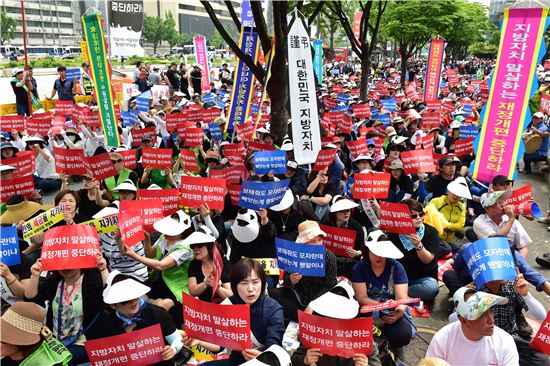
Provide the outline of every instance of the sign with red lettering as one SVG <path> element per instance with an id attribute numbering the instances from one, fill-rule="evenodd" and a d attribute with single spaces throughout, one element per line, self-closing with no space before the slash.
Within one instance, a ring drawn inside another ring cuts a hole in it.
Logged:
<path id="1" fill-rule="evenodd" d="M 136 208 L 132 208 L 124 211 L 119 212 L 118 225 L 123 243 L 128 246 L 133 246 L 142 241 L 145 237 L 143 231 L 143 223 L 140 209 Z"/>
<path id="2" fill-rule="evenodd" d="M 96 260 L 100 253 L 100 249 L 99 240 L 96 228 L 92 226 L 83 224 L 76 224 L 74 225 L 67 225 L 51 228 L 45 234 L 40 258 L 43 270 L 47 271 L 73 269 L 92 268 L 96 268 Z"/>
<path id="3" fill-rule="evenodd" d="M 505 201 L 504 205 L 513 205 L 517 206 L 523 203 L 529 202 L 533 200 L 532 189 L 531 183 L 515 190 L 513 190 L 511 197 Z"/>
<path id="4" fill-rule="evenodd" d="M 31 117 L 27 118 L 26 123 L 26 129 L 28 134 L 32 136 L 33 135 L 37 135 L 44 136 L 48 135 L 48 133 L 51 127 L 52 121 L 52 116 L 51 112 L 46 112 L 44 113 L 33 113 Z"/>
<path id="5" fill-rule="evenodd" d="M 59 116 L 72 115 L 74 103 L 70 101 L 55 100 L 55 110 L 56 116 Z"/>
<path id="6" fill-rule="evenodd" d="M 25 175 L 32 174 L 35 169 L 36 164 L 35 151 L 21 151 L 17 152 L 15 157 L 2 160 L 2 164 L 11 166 L 17 168 L 18 170 L 13 172 L 13 177 L 20 177 Z"/>
<path id="7" fill-rule="evenodd" d="M 137 194 L 137 200 L 161 200 L 163 207 L 163 215 L 166 216 L 173 214 L 179 210 L 179 188 L 160 189 L 138 189 Z"/>
<path id="8" fill-rule="evenodd" d="M 0 115 L 0 129 L 5 132 L 10 132 L 13 130 L 15 130 L 22 133 L 25 129 L 26 117 L 23 115 Z"/>
<path id="9" fill-rule="evenodd" d="M 550 310 L 545 319 L 542 323 L 536 335 L 533 339 L 531 343 L 531 347 L 545 354 L 550 355 Z"/>
<path id="10" fill-rule="evenodd" d="M 180 155 L 179 157 L 181 161 L 183 170 L 187 170 L 191 172 L 198 172 L 200 171 L 196 157 L 193 151 L 182 148 L 181 150 L 180 148 Z"/>
<path id="11" fill-rule="evenodd" d="M 252 139 L 254 134 L 254 123 L 243 123 L 245 124 L 237 125 L 235 126 L 235 130 L 240 139 L 244 141 L 248 141 Z"/>
<path id="12" fill-rule="evenodd" d="M 469 137 L 471 138 L 455 140 L 454 145 L 454 154 L 459 157 L 465 155 L 472 154 L 474 151 L 473 143 L 474 137 Z"/>
<path id="13" fill-rule="evenodd" d="M 320 150 L 317 156 L 317 159 L 312 169 L 314 171 L 322 170 L 323 169 L 330 166 L 333 162 L 334 161 L 337 150 L 338 149 L 328 149 L 326 150 Z"/>
<path id="14" fill-rule="evenodd" d="M 87 174 L 91 175 L 94 179 L 101 180 L 105 179 L 109 177 L 117 175 L 117 172 L 112 163 L 110 157 L 108 153 L 104 153 L 102 154 L 90 157 L 83 157 L 84 166 L 87 172 Z"/>
<path id="15" fill-rule="evenodd" d="M 300 311 L 298 311 L 300 341 L 303 346 L 307 348 L 320 348 L 320 353 L 338 357 L 351 358 L 356 354 L 370 355 L 373 345 L 373 317 L 349 319 L 335 319 L 317 316 Z"/>
<path id="16" fill-rule="evenodd" d="M 172 149 L 150 148 L 142 148 L 142 166 L 146 169 L 148 167 L 152 169 L 170 169 L 172 165 Z"/>
<path id="17" fill-rule="evenodd" d="M 380 201 L 380 223 L 381 221 L 380 230 L 398 234 L 411 235 L 416 234 L 416 231 L 414 227 L 410 211 L 406 204 L 394 203 L 384 201 Z"/>
<path id="18" fill-rule="evenodd" d="M 391 177 L 391 173 L 373 173 L 370 172 L 366 173 L 356 173 L 354 176 L 355 178 L 353 186 L 353 191 L 352 195 L 354 199 L 373 199 L 371 198 L 383 199 L 387 198 L 389 190 Z"/>
<path id="19" fill-rule="evenodd" d="M 226 192 L 226 181 L 223 179 L 207 178 L 188 176 L 183 176 L 181 179 L 181 205 L 187 207 L 199 208 L 205 202 L 212 209 L 224 210 L 224 199 Z"/>
<path id="20" fill-rule="evenodd" d="M 118 364 L 122 365 L 143 366 L 156 364 L 162 361 L 161 355 L 165 345 L 165 343 L 160 324 L 155 325 L 131 332 L 109 337 L 91 340 L 84 342 L 85 348 L 92 365 L 113 365 Z"/>
<path id="21" fill-rule="evenodd" d="M 121 150 L 116 152 L 122 156 L 123 160 L 123 166 L 128 169 L 132 169 L 130 170 L 136 169 L 137 165 L 137 158 L 136 151 L 135 149 L 132 149 L 128 150 Z"/>
<path id="22" fill-rule="evenodd" d="M 153 224 L 158 221 L 164 217 L 163 209 L 163 205 L 161 201 L 157 200 L 136 200 L 128 201 L 124 200 L 119 202 L 119 208 L 121 212 L 134 208 L 139 210 L 139 214 L 143 222 L 143 228 L 148 232 L 154 231 Z"/>
<path id="23" fill-rule="evenodd" d="M 183 292 L 184 331 L 189 337 L 216 344 L 235 351 L 240 351 L 251 348 L 250 313 L 250 309 L 248 304 L 240 305 L 224 305 L 205 302 L 197 299 Z"/>
<path id="24" fill-rule="evenodd" d="M 539 112 L 540 111 L 548 115 L 550 115 L 550 94 L 542 93 L 540 95 L 541 100 L 540 98 Z"/>
<path id="25" fill-rule="evenodd" d="M 14 195 L 18 194 L 27 197 L 35 191 L 34 181 L 32 175 L 25 175 L 25 176 L 9 179 L 3 179 L 0 185 L 0 202 L 6 202 Z"/>
<path id="26" fill-rule="evenodd" d="M 177 132 L 183 129 L 187 120 L 187 110 L 183 110 L 182 113 L 171 113 L 167 115 L 166 116 L 166 121 L 167 131 L 172 132 L 176 131 Z"/>
<path id="27" fill-rule="evenodd" d="M 353 158 L 355 158 L 362 154 L 368 154 L 368 147 L 365 138 L 359 138 L 358 140 L 352 141 L 347 141 L 345 142 L 349 149 Z"/>
<path id="28" fill-rule="evenodd" d="M 203 141 L 203 129 L 200 127 L 193 127 L 191 128 L 185 128 L 182 137 L 181 137 L 184 142 L 186 147 L 190 147 L 201 146 Z"/>
<path id="29" fill-rule="evenodd" d="M 356 236 L 356 231 L 354 230 L 323 225 L 319 225 L 320 227 L 327 235 L 324 239 L 323 242 L 326 248 L 327 248 L 335 254 L 340 256 L 349 257 L 347 250 L 353 250 L 354 248 Z"/>
<path id="30" fill-rule="evenodd" d="M 55 164 L 55 168 L 57 173 L 64 173 L 68 175 L 75 175 L 86 174 L 87 172 L 84 162 L 84 151 L 80 149 L 67 149 L 58 147 L 54 147 Z"/>
<path id="31" fill-rule="evenodd" d="M 248 150 L 251 151 L 255 152 L 258 151 L 273 151 L 277 149 L 274 146 L 260 143 L 259 142 L 251 141 L 250 141 L 248 144 Z"/>
<path id="32" fill-rule="evenodd" d="M 223 148 L 223 153 L 224 157 L 228 159 L 229 163 L 232 165 L 239 165 L 243 164 L 245 153 L 246 155 L 246 150 L 242 141 L 240 143 L 224 145 Z"/>
<path id="33" fill-rule="evenodd" d="M 353 111 L 354 117 L 359 119 L 366 118 L 370 118 L 371 116 L 371 111 L 370 106 L 367 102 L 363 104 L 357 104 L 353 106 Z"/>
<path id="34" fill-rule="evenodd" d="M 230 198 L 231 201 L 234 206 L 238 206 L 238 205 L 240 198 L 240 193 L 242 186 L 241 184 L 230 184 L 228 183 L 227 187 Z"/>
<path id="35" fill-rule="evenodd" d="M 375 311 L 379 311 L 388 309 L 392 309 L 400 305 L 414 303 L 418 303 L 420 300 L 420 298 L 404 298 L 406 299 L 395 300 L 391 299 L 384 302 L 379 303 L 375 304 L 365 305 L 360 308 L 360 313 L 370 313 Z"/>
<path id="36" fill-rule="evenodd" d="M 414 174 L 421 170 L 425 172 L 434 172 L 435 168 L 433 160 L 433 151 L 426 149 L 422 149 L 416 150 L 402 152 L 400 155 L 404 168 L 405 174 Z"/>
<path id="37" fill-rule="evenodd" d="M 141 141 L 143 136 L 147 134 L 153 137 L 156 135 L 156 131 L 154 126 L 153 126 L 141 129 L 132 129 L 131 131 L 132 141 L 132 145 L 135 146 L 140 146 L 142 141 Z"/>

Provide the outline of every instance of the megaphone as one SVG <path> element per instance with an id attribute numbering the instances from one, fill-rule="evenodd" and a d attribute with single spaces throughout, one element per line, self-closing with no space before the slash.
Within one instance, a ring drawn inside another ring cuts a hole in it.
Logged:
<path id="1" fill-rule="evenodd" d="M 514 215 L 519 215 L 523 216 L 532 217 L 539 219 L 542 217 L 540 208 L 539 207 L 536 203 L 532 202 L 525 202 L 518 205 L 514 205 L 513 207 Z"/>

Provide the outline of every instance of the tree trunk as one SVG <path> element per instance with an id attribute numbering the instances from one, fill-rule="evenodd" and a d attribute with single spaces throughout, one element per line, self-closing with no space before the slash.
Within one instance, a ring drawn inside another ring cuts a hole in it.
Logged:
<path id="1" fill-rule="evenodd" d="M 370 56 L 366 50 L 366 45 L 362 45 L 363 50 L 363 56 L 361 60 L 361 70 L 360 89 L 360 93 L 359 98 L 362 102 L 367 100 L 368 86 L 368 82 L 370 74 L 371 63 Z"/>
<path id="2" fill-rule="evenodd" d="M 406 85 L 406 81 L 407 61 L 408 55 L 407 55 L 405 47 L 401 46 L 399 51 L 401 58 L 401 63 L 400 67 L 401 73 L 400 83 L 402 88 L 404 89 Z"/>
<path id="3" fill-rule="evenodd" d="M 157 43 L 153 43 L 153 53 L 156 54 L 157 47 Z"/>

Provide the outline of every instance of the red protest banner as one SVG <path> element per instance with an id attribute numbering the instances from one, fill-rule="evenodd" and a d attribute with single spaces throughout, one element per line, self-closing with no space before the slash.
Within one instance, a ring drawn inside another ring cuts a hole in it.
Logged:
<path id="1" fill-rule="evenodd" d="M 189 337 L 194 338 L 219 345 L 237 351 L 241 351 L 245 349 L 249 349 L 251 344 L 250 333 L 250 309 L 248 304 L 242 305 L 223 305 L 210 303 L 195 299 L 195 298 L 183 292 L 184 331 Z"/>
<path id="2" fill-rule="evenodd" d="M 34 151 L 20 151 L 22 152 L 17 152 L 15 157 L 2 160 L 2 164 L 11 166 L 19 169 L 13 173 L 13 177 L 20 177 L 25 175 L 32 174 L 35 169 L 36 164 L 36 160 Z"/>
<path id="3" fill-rule="evenodd" d="M 471 138 L 455 140 L 454 145 L 454 154 L 459 157 L 462 156 L 470 154 L 474 152 L 473 143 L 474 137 L 469 137 Z"/>
<path id="4" fill-rule="evenodd" d="M 442 104 L 442 112 L 445 114 L 447 114 L 455 111 L 456 109 L 455 103 L 451 101 L 447 101 Z"/>
<path id="5" fill-rule="evenodd" d="M 531 347 L 545 354 L 550 355 L 550 310 L 545 319 L 541 325 L 536 335 L 533 339 L 531 343 Z"/>
<path id="6" fill-rule="evenodd" d="M 367 102 L 363 104 L 357 104 L 353 106 L 353 111 L 354 117 L 359 119 L 366 118 L 370 118 L 371 116 L 371 111 L 370 106 Z"/>
<path id="7" fill-rule="evenodd" d="M 243 164 L 245 153 L 246 155 L 246 150 L 243 142 L 235 144 L 230 144 L 223 146 L 223 153 L 224 157 L 228 159 L 229 163 L 232 165 L 239 165 Z"/>
<path id="8" fill-rule="evenodd" d="M 213 253 L 212 258 L 213 262 L 212 281 L 212 299 L 216 298 L 216 293 L 219 283 L 220 283 L 223 270 L 223 260 L 221 255 L 218 249 L 217 245 L 213 245 Z"/>
<path id="9" fill-rule="evenodd" d="M 385 140 L 384 138 L 380 138 L 378 139 L 374 139 L 375 145 L 375 152 L 380 153 L 383 149 L 383 145 Z"/>
<path id="10" fill-rule="evenodd" d="M 25 175 L 25 176 L 9 179 L 3 179 L 0 185 L 0 202 L 7 202 L 9 198 L 16 194 L 22 195 L 27 197 L 35 191 L 34 181 L 32 175 Z"/>
<path id="11" fill-rule="evenodd" d="M 89 111 L 89 109 L 85 106 L 81 106 L 77 104 L 74 106 L 74 110 L 72 118 L 74 120 L 72 121 L 77 120 L 83 122 L 83 116 L 85 112 Z"/>
<path id="12" fill-rule="evenodd" d="M 177 132 L 183 130 L 184 127 L 187 120 L 187 110 L 183 110 L 182 113 L 171 113 L 167 115 L 166 116 L 166 121 L 167 131 L 172 132 L 176 131 Z"/>
<path id="13" fill-rule="evenodd" d="M 242 163 L 241 165 L 234 166 L 230 166 L 228 169 L 227 177 L 226 179 L 228 183 L 232 183 L 237 184 L 241 182 L 242 180 L 246 180 L 248 177 L 248 172 Z"/>
<path id="14" fill-rule="evenodd" d="M 375 304 L 365 305 L 360 308 L 360 313 L 367 313 L 389 309 L 391 309 L 404 304 L 416 303 L 420 301 L 420 298 L 407 298 L 405 299 L 395 300 L 391 299 L 387 301 Z"/>
<path id="15" fill-rule="evenodd" d="M 541 100 L 540 98 L 539 112 L 540 111 L 548 115 L 550 115 L 550 94 L 542 93 L 540 95 Z"/>
<path id="16" fill-rule="evenodd" d="M 220 117 L 221 113 L 221 109 L 214 107 L 212 108 L 207 108 L 202 110 L 201 113 L 203 123 L 208 124 L 208 123 L 212 123 L 217 117 Z"/>
<path id="17" fill-rule="evenodd" d="M 22 133 L 25 129 L 26 117 L 23 115 L 0 115 L 0 129 L 5 132 L 10 132 L 13 130 L 15 130 Z"/>
<path id="18" fill-rule="evenodd" d="M 416 231 L 413 225 L 411 214 L 407 204 L 392 203 L 384 201 L 380 201 L 380 222 L 381 220 L 380 230 L 398 234 L 411 235 L 416 234 Z"/>
<path id="19" fill-rule="evenodd" d="M 64 115 L 57 115 L 52 119 L 52 123 L 50 135 L 55 135 L 60 134 L 63 129 L 64 131 L 64 127 L 66 120 Z"/>
<path id="20" fill-rule="evenodd" d="M 182 163 L 182 168 L 191 172 L 199 172 L 200 170 L 198 164 L 197 159 L 193 151 L 182 148 L 181 150 L 180 148 L 180 155 L 179 157 Z"/>
<path id="21" fill-rule="evenodd" d="M 340 131 L 346 133 L 350 133 L 351 131 L 352 125 L 353 123 L 351 117 L 347 116 L 343 116 L 339 123 L 338 127 Z"/>
<path id="22" fill-rule="evenodd" d="M 332 98 L 326 97 L 324 99 L 324 104 L 329 110 L 337 106 L 338 104 L 336 100 Z"/>
<path id="23" fill-rule="evenodd" d="M 421 170 L 425 172 L 434 172 L 435 168 L 433 160 L 433 153 L 431 150 L 423 149 L 418 150 L 406 151 L 401 153 L 400 157 L 403 163 L 405 174 L 414 174 Z"/>
<path id="24" fill-rule="evenodd" d="M 121 117 L 120 105 L 116 104 L 115 103 L 114 108 L 115 116 L 117 120 L 119 120 L 123 117 Z"/>
<path id="25" fill-rule="evenodd" d="M 203 141 L 203 129 L 200 127 L 195 127 L 191 128 L 185 128 L 184 131 L 183 135 L 181 137 L 184 142 L 186 147 L 190 147 L 201 146 Z"/>
<path id="26" fill-rule="evenodd" d="M 347 252 L 348 249 L 354 249 L 356 235 L 356 231 L 348 229 L 332 227 L 333 226 L 320 225 L 321 230 L 323 230 L 327 235 L 324 239 L 323 243 L 327 248 L 335 254 L 340 256 L 349 257 L 349 255 Z"/>
<path id="27" fill-rule="evenodd" d="M 112 365 L 119 364 L 123 365 L 142 366 L 156 364 L 162 361 L 161 354 L 165 346 L 165 344 L 160 324 L 155 325 L 138 330 L 110 337 L 91 340 L 84 342 L 85 348 L 92 365 Z"/>
<path id="28" fill-rule="evenodd" d="M 136 169 L 137 165 L 137 157 L 136 153 L 137 153 L 135 149 L 131 149 L 129 150 L 121 150 L 116 152 L 122 156 L 123 160 L 123 166 L 128 169 Z"/>
<path id="29" fill-rule="evenodd" d="M 358 140 L 352 141 L 347 141 L 345 142 L 349 149 L 353 158 L 355 158 L 362 154 L 368 154 L 368 147 L 365 138 L 359 138 Z"/>
<path id="30" fill-rule="evenodd" d="M 320 150 L 317 156 L 317 158 L 315 164 L 312 169 L 314 171 L 322 170 L 323 169 L 330 166 L 333 163 L 337 149 L 330 149 L 326 150 Z"/>
<path id="31" fill-rule="evenodd" d="M 241 184 L 230 184 L 228 183 L 227 187 L 230 198 L 231 201 L 233 205 L 238 206 L 238 205 L 240 198 L 240 193 L 242 186 Z"/>
<path id="32" fill-rule="evenodd" d="M 84 164 L 87 174 L 91 175 L 94 179 L 101 180 L 105 179 L 109 177 L 117 175 L 117 172 L 114 167 L 111 161 L 110 157 L 108 153 L 104 153 L 102 154 L 90 157 L 83 157 Z"/>
<path id="33" fill-rule="evenodd" d="M 235 126 L 235 130 L 240 139 L 244 141 L 248 141 L 252 139 L 254 134 L 254 123 L 243 123 L 245 124 L 237 125 Z"/>
<path id="34" fill-rule="evenodd" d="M 430 134 L 420 137 L 422 138 L 417 138 L 417 145 L 419 140 L 424 149 L 426 149 L 432 151 L 433 149 L 434 137 L 434 133 L 430 133 Z"/>
<path id="35" fill-rule="evenodd" d="M 173 214 L 179 210 L 179 188 L 171 188 L 169 189 L 164 189 L 160 190 L 156 189 L 138 189 L 137 194 L 137 200 L 161 200 L 163 207 L 163 215 L 166 216 Z"/>
<path id="36" fill-rule="evenodd" d="M 87 173 L 84 162 L 84 151 L 80 149 L 67 149 L 58 147 L 54 147 L 55 164 L 55 168 L 57 173 L 64 173 L 68 175 L 78 175 Z"/>
<path id="37" fill-rule="evenodd" d="M 373 317 L 350 319 L 335 319 L 317 316 L 300 311 L 298 313 L 300 341 L 303 346 L 307 348 L 320 348 L 320 353 L 348 358 L 352 358 L 356 354 L 370 355 L 373 345 Z"/>
<path id="38" fill-rule="evenodd" d="M 123 243 L 128 246 L 133 246 L 140 242 L 145 238 L 143 230 L 143 223 L 140 209 L 136 208 L 132 208 L 124 211 L 119 212 L 118 225 Z"/>
<path id="39" fill-rule="evenodd" d="M 55 100 L 55 110 L 56 116 L 60 116 L 71 115 L 73 114 L 73 109 L 74 103 L 71 101 L 69 101 Z"/>
<path id="40" fill-rule="evenodd" d="M 251 141 L 250 141 L 248 144 L 248 150 L 251 151 L 255 152 L 260 151 L 273 151 L 277 149 L 274 146 L 260 143 L 259 142 Z"/>
<path id="41" fill-rule="evenodd" d="M 181 179 L 181 204 L 186 207 L 198 208 L 205 202 L 212 209 L 216 209 L 223 210 L 224 206 L 224 199 L 226 192 L 226 181 L 223 179 L 207 178 L 187 176 L 183 176 Z"/>
<path id="42" fill-rule="evenodd" d="M 355 178 L 353 186 L 353 191 L 352 195 L 354 199 L 373 199 L 371 198 L 383 199 L 387 198 L 389 190 L 391 177 L 391 173 L 372 173 L 356 173 L 354 176 Z"/>
<path id="43" fill-rule="evenodd" d="M 172 165 L 172 149 L 150 148 L 142 148 L 142 165 L 144 168 L 148 167 L 152 169 L 170 169 Z"/>
<path id="44" fill-rule="evenodd" d="M 505 201 L 504 205 L 514 205 L 518 206 L 523 203 L 529 202 L 533 200 L 532 188 L 531 183 L 513 191 L 511 197 Z"/>
<path id="45" fill-rule="evenodd" d="M 156 131 L 154 126 L 153 126 L 142 129 L 132 129 L 131 131 L 132 141 L 132 145 L 135 146 L 140 146 L 142 137 L 147 134 L 153 137 L 156 135 Z"/>
<path id="46" fill-rule="evenodd" d="M 330 113 L 331 122 L 332 124 L 337 125 L 339 124 L 344 117 L 345 116 L 344 111 L 334 111 Z"/>
<path id="47" fill-rule="evenodd" d="M 89 126 L 89 127 L 94 128 L 98 127 L 101 125 L 99 113 L 98 111 L 84 111 L 82 114 L 82 119 L 81 117 L 82 122 Z"/>
<path id="48" fill-rule="evenodd" d="M 83 224 L 76 224 L 51 228 L 45 234 L 40 258 L 43 270 L 48 271 L 69 269 L 96 268 L 96 258 L 100 255 L 100 249 L 99 240 L 96 228 L 92 226 Z"/>
<path id="49" fill-rule="evenodd" d="M 134 208 L 139 210 L 139 214 L 143 222 L 143 228 L 148 232 L 154 231 L 153 224 L 158 221 L 164 217 L 163 208 L 163 202 L 156 200 L 134 200 L 132 201 L 120 201 L 119 206 L 120 212 L 122 212 Z"/>
<path id="50" fill-rule="evenodd" d="M 48 135 L 48 133 L 51 127 L 52 121 L 52 115 L 49 111 L 44 113 L 33 113 L 32 116 L 26 119 L 26 129 L 28 134 L 32 136 L 33 135 L 37 135 L 44 136 Z"/>

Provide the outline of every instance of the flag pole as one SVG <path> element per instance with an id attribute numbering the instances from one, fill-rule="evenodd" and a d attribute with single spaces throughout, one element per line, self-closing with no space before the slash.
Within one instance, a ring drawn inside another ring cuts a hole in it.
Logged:
<path id="1" fill-rule="evenodd" d="M 28 66 L 28 59 L 26 43 L 26 36 L 25 17 L 24 4 L 24 0 L 21 0 L 21 4 L 22 26 L 22 30 L 23 44 L 24 54 L 25 70 L 27 70 Z M 30 93 L 32 92 L 31 87 L 31 81 L 29 80 L 25 80 L 25 81 L 27 88 L 27 100 L 29 111 L 29 116 L 32 115 L 32 110 L 33 112 L 32 106 L 31 97 Z"/>

